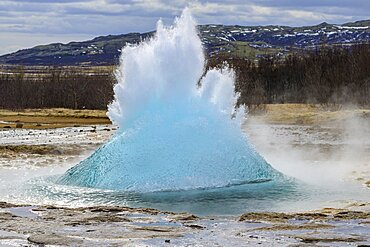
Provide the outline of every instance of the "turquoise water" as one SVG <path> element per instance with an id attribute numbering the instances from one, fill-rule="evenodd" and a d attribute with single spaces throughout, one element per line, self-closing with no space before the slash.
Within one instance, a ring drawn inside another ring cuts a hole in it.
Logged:
<path id="1" fill-rule="evenodd" d="M 28 188 L 34 199 L 37 198 L 42 198 L 46 204 L 48 200 L 54 204 L 74 207 L 83 206 L 112 205 L 121 206 L 154 208 L 165 211 L 184 212 L 188 212 L 200 215 L 236 215 L 241 214 L 247 211 L 262 211 L 281 210 L 280 206 L 285 203 L 285 209 L 288 209 L 287 204 L 292 203 L 297 200 L 303 200 L 307 198 L 307 194 L 299 184 L 292 180 L 282 180 L 268 181 L 260 183 L 253 183 L 210 189 L 200 189 L 176 191 L 148 192 L 144 193 L 123 191 L 96 189 L 83 187 L 58 185 L 54 183 L 56 177 L 45 180 L 43 179 L 33 181 Z"/>
<path id="2" fill-rule="evenodd" d="M 192 113 L 188 116 L 174 117 L 168 114 L 161 116 L 129 132 L 119 132 L 107 143 L 88 158 L 69 170 L 58 182 L 62 184 L 114 190 L 142 192 L 183 190 L 220 187 L 232 185 L 273 180 L 282 176 L 269 165 L 250 145 L 238 126 L 203 113 L 198 116 Z M 177 107 L 177 113 L 182 113 Z"/>
<path id="3" fill-rule="evenodd" d="M 137 207 L 154 208 L 164 211 L 187 212 L 199 215 L 239 215 L 246 212 L 271 211 L 293 212 L 317 209 L 325 207 L 341 207 L 353 202 L 360 201 L 370 197 L 367 189 L 357 184 L 343 182 L 329 186 L 323 186 L 308 184 L 292 179 L 277 179 L 269 181 L 230 186 L 220 188 L 154 192 L 135 192 L 111 190 L 56 184 L 59 174 L 51 177 L 41 177 L 30 180 L 12 191 L 8 190 L 8 197 L 3 197 L 5 201 L 20 203 L 56 205 L 71 207 L 102 206 L 103 205 Z"/>

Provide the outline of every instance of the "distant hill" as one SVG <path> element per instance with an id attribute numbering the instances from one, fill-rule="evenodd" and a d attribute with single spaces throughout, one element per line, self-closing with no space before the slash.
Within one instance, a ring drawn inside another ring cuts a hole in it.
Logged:
<path id="1" fill-rule="evenodd" d="M 273 25 L 267 26 L 241 26 L 235 25 L 231 26 L 219 25 L 200 25 L 199 28 L 202 41 L 206 48 L 206 52 L 211 56 L 217 54 L 223 53 L 252 58 L 269 54 L 276 54 L 283 55 L 297 49 L 302 49 L 316 46 L 322 44 L 332 45 L 341 44 L 353 44 L 366 42 L 370 42 L 370 20 L 364 20 L 338 25 L 334 24 L 322 23 L 314 26 L 294 27 Z M 41 65 L 109 65 L 116 64 L 120 55 L 121 49 L 128 43 L 133 44 L 137 43 L 152 36 L 154 32 L 146 33 L 133 33 L 118 35 L 110 35 L 97 37 L 91 40 L 80 42 L 71 42 L 67 44 L 57 43 L 46 45 L 41 45 L 28 49 L 24 49 L 0 57 L 0 64 Z"/>

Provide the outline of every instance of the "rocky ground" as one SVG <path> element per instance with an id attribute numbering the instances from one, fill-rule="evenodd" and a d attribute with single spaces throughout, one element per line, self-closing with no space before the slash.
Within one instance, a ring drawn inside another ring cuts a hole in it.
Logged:
<path id="1" fill-rule="evenodd" d="M 277 246 L 370 246 L 370 204 L 353 205 L 345 209 L 324 209 L 319 211 L 299 213 L 248 213 L 234 217 L 199 217 L 185 213 L 179 213 L 161 212 L 155 209 L 118 207 L 101 207 L 67 208 L 51 206 L 24 206 L 1 203 L 0 216 L 0 246 L 132 246 Z"/>

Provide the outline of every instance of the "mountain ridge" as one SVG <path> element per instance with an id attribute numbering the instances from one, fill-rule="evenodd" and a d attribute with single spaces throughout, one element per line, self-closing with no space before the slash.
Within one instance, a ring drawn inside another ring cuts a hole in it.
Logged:
<path id="1" fill-rule="evenodd" d="M 340 24 L 330 24 L 325 22 L 312 26 L 293 27 L 280 25 L 254 26 L 228 25 L 218 25 L 210 24 L 198 26 L 199 31 L 202 42 L 204 44 L 206 53 L 211 56 L 218 54 L 231 54 L 250 58 L 272 54 L 283 55 L 298 49 L 305 49 L 323 44 L 332 45 L 350 45 L 359 43 L 370 42 L 370 19 Z M 0 56 L 0 64 L 7 64 L 32 65 L 111 65 L 117 63 L 122 49 L 126 44 L 135 44 L 152 36 L 154 31 L 141 33 L 136 32 L 116 35 L 99 36 L 89 40 L 78 42 L 74 41 L 67 43 L 55 43 L 44 45 L 39 45 L 31 48 L 18 50 L 18 51 Z"/>

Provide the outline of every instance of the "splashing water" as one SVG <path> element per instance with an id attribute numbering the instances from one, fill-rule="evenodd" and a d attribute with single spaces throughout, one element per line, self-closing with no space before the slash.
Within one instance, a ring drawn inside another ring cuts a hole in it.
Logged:
<path id="1" fill-rule="evenodd" d="M 201 41 L 198 36 L 195 23 L 188 10 L 184 10 L 180 18 L 176 19 L 173 27 L 165 28 L 160 20 L 157 25 L 157 32 L 153 38 L 137 45 L 130 45 L 123 49 L 119 68 L 116 74 L 118 82 L 114 89 L 115 99 L 109 107 L 108 117 L 119 126 L 119 130 L 113 138 L 88 158 L 66 172 L 57 182 L 64 184 L 116 190 L 146 192 L 218 187 L 271 180 L 280 176 L 249 144 L 240 127 L 244 111 L 243 108 L 234 113 L 236 96 L 234 92 L 234 73 L 227 68 L 209 70 L 203 77 L 205 62 Z M 231 115 L 237 116 L 231 119 Z"/>

